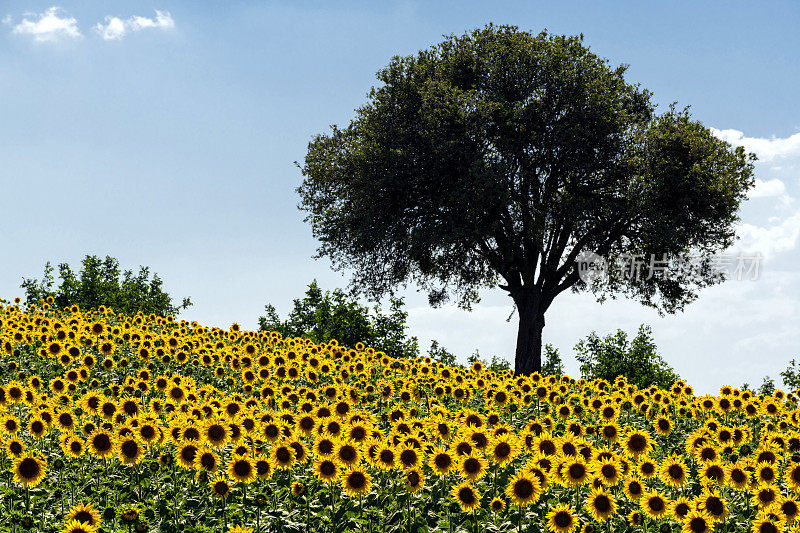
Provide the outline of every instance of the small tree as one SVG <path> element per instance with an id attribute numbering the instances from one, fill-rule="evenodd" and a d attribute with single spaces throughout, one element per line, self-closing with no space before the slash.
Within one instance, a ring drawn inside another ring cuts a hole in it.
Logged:
<path id="1" fill-rule="evenodd" d="M 480 362 L 486 370 L 497 372 L 512 370 L 510 364 L 507 359 L 494 355 L 489 359 L 481 357 L 478 348 L 467 359 L 467 363 L 471 365 L 476 362 Z"/>
<path id="2" fill-rule="evenodd" d="M 270 304 L 265 306 L 265 315 L 258 318 L 260 331 L 278 331 L 285 337 L 305 337 L 319 343 L 335 339 L 343 345 L 352 346 L 359 342 L 384 352 L 393 357 L 416 357 L 419 353 L 418 338 L 406 336 L 406 322 L 408 314 L 403 308 L 403 298 L 390 298 L 388 313 L 384 314 L 377 304 L 372 310 L 368 307 L 361 304 L 354 293 L 346 293 L 340 289 L 323 292 L 315 280 L 310 284 L 303 298 L 293 300 L 293 308 L 286 320 L 281 320 L 274 306 Z"/>
<path id="3" fill-rule="evenodd" d="M 794 358 L 790 362 L 788 367 L 784 371 L 780 373 L 784 386 L 792 391 L 800 389 L 800 370 Z"/>
<path id="4" fill-rule="evenodd" d="M 163 316 L 175 315 L 192 305 L 190 298 L 184 298 L 179 306 L 174 305 L 169 294 L 163 290 L 163 282 L 155 272 L 151 279 L 149 267 L 141 266 L 137 274 L 132 270 L 121 271 L 118 260 L 109 256 L 102 259 L 94 255 L 88 255 L 82 260 L 80 271 L 76 274 L 69 264 L 63 263 L 58 265 L 60 283 L 56 287 L 51 262 L 46 263 L 42 280 L 23 278 L 21 286 L 25 291 L 27 305 L 34 305 L 49 298 L 53 300 L 52 306 L 60 310 L 77 304 L 82 309 L 94 309 L 102 305 L 124 314 L 132 315 L 138 312 Z"/>
<path id="5" fill-rule="evenodd" d="M 594 331 L 587 338 L 580 341 L 575 347 L 582 377 L 588 380 L 601 379 L 612 381 L 618 376 L 623 376 L 631 383 L 642 389 L 653 385 L 667 390 L 679 377 L 657 352 L 650 326 L 642 325 L 633 339 L 629 341 L 627 334 L 621 330 L 601 338 Z"/>
<path id="6" fill-rule="evenodd" d="M 442 346 L 439 345 L 438 341 L 434 339 L 431 341 L 431 345 L 428 354 L 434 361 L 450 366 L 455 366 L 457 363 L 457 357 Z"/>
<path id="7" fill-rule="evenodd" d="M 558 350 L 550 344 L 546 344 L 544 348 L 545 355 L 544 362 L 542 366 L 541 374 L 544 376 L 554 375 L 559 376 L 564 374 L 564 370 L 563 363 Z"/>
<path id="8" fill-rule="evenodd" d="M 761 385 L 757 391 L 758 394 L 768 396 L 774 393 L 776 389 L 775 384 L 773 379 L 768 376 L 764 376 L 763 380 Z"/>

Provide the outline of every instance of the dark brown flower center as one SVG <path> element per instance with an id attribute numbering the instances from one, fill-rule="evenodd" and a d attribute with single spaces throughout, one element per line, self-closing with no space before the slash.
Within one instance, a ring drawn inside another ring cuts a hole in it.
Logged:
<path id="1" fill-rule="evenodd" d="M 609 498 L 605 494 L 600 494 L 595 498 L 594 503 L 595 508 L 601 513 L 608 513 L 611 509 L 611 502 Z"/>
<path id="2" fill-rule="evenodd" d="M 475 495 L 471 488 L 467 487 L 462 487 L 458 492 L 458 498 L 460 502 L 466 505 L 472 505 L 475 501 Z"/>
<path id="3" fill-rule="evenodd" d="M 233 467 L 233 471 L 237 476 L 242 478 L 247 477 L 252 473 L 252 466 L 248 460 L 241 459 L 236 461 Z"/>
<path id="4" fill-rule="evenodd" d="M 31 480 L 35 479 L 39 476 L 41 472 L 41 468 L 38 462 L 33 458 L 28 457 L 22 460 L 19 465 L 18 470 L 19 476 L 24 480 Z"/>
<path id="5" fill-rule="evenodd" d="M 362 472 L 356 471 L 349 474 L 347 480 L 348 486 L 356 490 L 360 490 L 364 488 L 366 484 L 366 477 Z"/>
<path id="6" fill-rule="evenodd" d="M 534 494 L 535 488 L 532 482 L 528 479 L 523 478 L 516 481 L 513 486 L 513 492 L 519 499 L 524 500 L 528 499 Z"/>

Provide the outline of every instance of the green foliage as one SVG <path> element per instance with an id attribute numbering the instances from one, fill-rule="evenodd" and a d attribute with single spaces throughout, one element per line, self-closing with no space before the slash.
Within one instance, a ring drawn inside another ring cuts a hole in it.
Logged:
<path id="1" fill-rule="evenodd" d="M 756 392 L 761 395 L 771 395 L 776 389 L 775 384 L 773 379 L 768 376 L 765 376 L 760 387 Z"/>
<path id="2" fill-rule="evenodd" d="M 789 389 L 794 391 L 800 389 L 800 367 L 798 367 L 795 359 L 792 359 L 786 369 L 780 373 L 784 386 Z"/>
<path id="3" fill-rule="evenodd" d="M 544 376 L 554 375 L 559 376 L 564 374 L 564 370 L 563 363 L 557 348 L 553 347 L 551 344 L 546 344 L 544 348 L 545 356 L 542 366 L 541 373 Z"/>
<path id="4" fill-rule="evenodd" d="M 507 291 L 518 309 L 520 322 L 515 362 L 517 371 L 526 374 L 541 368 L 541 338 L 545 312 L 559 294 L 569 289 L 594 291 L 599 298 L 621 293 L 664 312 L 675 312 L 696 298 L 699 289 L 722 280 L 709 266 L 712 256 L 733 243 L 739 206 L 753 182 L 752 157 L 714 136 L 710 130 L 674 106 L 657 115 L 649 91 L 625 79 L 626 66 L 613 68 L 608 61 L 592 53 L 581 37 L 529 33 L 512 26 L 489 26 L 451 37 L 414 55 L 393 58 L 377 75 L 379 82 L 346 128 L 335 127 L 311 140 L 303 165 L 300 206 L 320 243 L 317 256 L 330 258 L 335 269 L 352 271 L 352 286 L 374 300 L 409 282 L 421 285 L 434 306 L 453 296 L 464 309 L 477 301 L 480 287 L 499 287 Z M 612 260 L 627 255 L 698 259 L 704 266 L 692 275 L 652 271 L 646 263 L 640 276 L 621 277 L 601 287 L 585 284 L 578 275 L 575 258 L 587 250 Z"/>
<path id="5" fill-rule="evenodd" d="M 497 372 L 512 370 L 508 360 L 494 355 L 489 359 L 481 358 L 479 351 L 476 349 L 474 353 L 468 357 L 467 361 L 470 365 L 476 362 L 481 362 L 486 370 Z"/>
<path id="6" fill-rule="evenodd" d="M 457 366 L 457 357 L 443 347 L 439 345 L 438 341 L 435 339 L 431 341 L 431 345 L 428 354 L 432 359 L 434 361 L 450 366 Z"/>
<path id="7" fill-rule="evenodd" d="M 629 340 L 627 334 L 621 330 L 601 338 L 593 331 L 586 339 L 582 339 L 575 347 L 577 360 L 581 363 L 580 372 L 585 380 L 604 379 L 612 383 L 617 376 L 625 376 L 628 382 L 642 388 L 653 386 L 668 389 L 678 378 L 678 374 L 658 355 L 650 326 L 642 325 L 633 339 Z"/>
<path id="8" fill-rule="evenodd" d="M 121 271 L 117 259 L 107 256 L 103 259 L 93 255 L 88 255 L 82 260 L 80 270 L 77 274 L 66 262 L 58 265 L 59 284 L 55 288 L 54 269 L 50 262 L 46 263 L 42 280 L 24 278 L 21 286 L 25 291 L 27 305 L 36 305 L 42 300 L 52 299 L 54 308 L 63 309 L 77 304 L 81 309 L 95 309 L 102 305 L 124 314 L 133 315 L 139 312 L 164 316 L 176 315 L 187 308 L 192 304 L 189 298 L 184 298 L 179 306 L 173 305 L 170 295 L 163 290 L 163 282 L 155 272 L 151 279 L 149 267 L 141 266 L 137 274 L 130 270 Z"/>
<path id="9" fill-rule="evenodd" d="M 403 298 L 390 297 L 388 313 L 384 313 L 377 304 L 372 310 L 361 304 L 353 291 L 349 294 L 338 288 L 332 291 L 322 291 L 315 279 L 309 286 L 303 298 L 293 300 L 293 307 L 286 320 L 281 320 L 274 306 L 270 304 L 265 306 L 265 315 L 258 318 L 260 331 L 277 331 L 285 337 L 304 337 L 320 343 L 335 339 L 342 345 L 353 346 L 360 341 L 393 357 L 416 357 L 419 353 L 418 338 L 406 336 L 406 322 L 408 314 L 403 308 Z"/>

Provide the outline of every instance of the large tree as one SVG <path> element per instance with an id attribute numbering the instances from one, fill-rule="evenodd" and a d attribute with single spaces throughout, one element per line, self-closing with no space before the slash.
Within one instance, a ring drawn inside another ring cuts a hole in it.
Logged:
<path id="1" fill-rule="evenodd" d="M 377 76 L 380 84 L 373 88 L 349 125 L 315 137 L 310 143 L 302 169 L 301 204 L 320 244 L 317 255 L 331 258 L 334 268 L 353 270 L 352 284 L 374 300 L 411 281 L 427 291 L 432 306 L 454 297 L 464 309 L 477 300 L 480 287 L 501 287 L 512 298 L 520 317 L 514 369 L 523 375 L 540 369 L 543 317 L 557 295 L 568 289 L 594 291 L 600 299 L 622 293 L 665 312 L 674 312 L 695 298 L 699 288 L 721 281 L 712 264 L 712 256 L 732 244 L 739 205 L 752 185 L 752 157 L 718 139 L 686 111 L 673 107 L 657 115 L 650 92 L 625 80 L 626 66 L 614 67 L 584 46 L 583 38 L 523 32 L 512 26 L 490 26 L 446 40 L 413 56 L 395 57 Z M 582 281 L 575 262 L 584 251 L 612 260 L 630 255 L 678 258 L 694 257 L 699 268 L 668 273 L 645 261 L 638 276 L 617 276 L 602 284 Z"/>

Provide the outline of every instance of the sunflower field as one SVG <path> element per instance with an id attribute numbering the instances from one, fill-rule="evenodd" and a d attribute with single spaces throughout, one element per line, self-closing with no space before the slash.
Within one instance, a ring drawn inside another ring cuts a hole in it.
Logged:
<path id="1" fill-rule="evenodd" d="M 122 316 L 108 309 L 54 311 L 45 303 L 36 307 L 0 305 L 0 471 L 0 531 L 82 532 L 329 532 L 626 531 L 661 532 L 751 531 L 761 533 L 798 530 L 800 479 L 800 437 L 797 396 L 779 391 L 766 397 L 724 386 L 718 396 L 698 396 L 680 380 L 668 390 L 635 388 L 619 378 L 615 383 L 489 372 L 478 363 L 469 368 L 444 366 L 429 359 L 398 360 L 359 344 L 353 347 L 282 337 L 278 333 L 242 331 L 237 324 L 225 329 L 150 315 Z"/>

